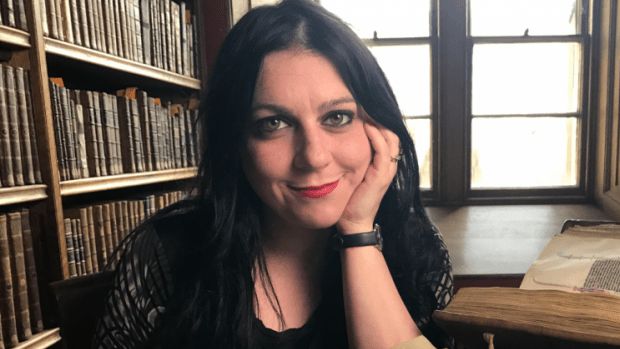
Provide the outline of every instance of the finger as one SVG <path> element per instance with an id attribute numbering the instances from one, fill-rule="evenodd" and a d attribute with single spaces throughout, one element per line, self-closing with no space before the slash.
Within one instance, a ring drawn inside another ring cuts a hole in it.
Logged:
<path id="1" fill-rule="evenodd" d="M 400 145 L 400 140 L 398 136 L 390 130 L 383 127 L 379 129 L 387 143 L 388 144 L 390 160 L 395 163 L 397 162 L 392 159 L 398 158 L 401 152 Z"/>
<path id="2" fill-rule="evenodd" d="M 365 125 L 366 133 L 371 143 L 374 153 L 372 164 L 376 169 L 383 167 L 390 161 L 389 152 L 390 151 L 389 146 L 385 138 L 381 132 L 376 126 L 366 123 Z"/>

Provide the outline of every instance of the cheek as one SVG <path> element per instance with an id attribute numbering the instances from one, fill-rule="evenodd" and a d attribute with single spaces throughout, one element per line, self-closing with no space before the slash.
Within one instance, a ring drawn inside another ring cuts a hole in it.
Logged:
<path id="1" fill-rule="evenodd" d="M 269 185 L 269 182 L 280 177 L 285 169 L 285 164 L 286 152 L 285 147 L 280 147 L 274 144 L 252 141 L 248 141 L 243 159 L 243 169 L 252 186 L 259 190 Z"/>
<path id="2" fill-rule="evenodd" d="M 343 164 L 356 174 L 356 177 L 361 177 L 358 181 L 361 181 L 371 161 L 372 155 L 370 142 L 361 126 L 360 129 L 353 133 L 351 137 L 346 141 L 346 146 L 339 145 L 342 149 L 340 157 Z"/>

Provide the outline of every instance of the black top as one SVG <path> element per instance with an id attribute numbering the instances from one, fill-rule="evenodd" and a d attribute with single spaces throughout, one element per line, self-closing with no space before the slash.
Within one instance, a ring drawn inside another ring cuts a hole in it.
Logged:
<path id="1" fill-rule="evenodd" d="M 92 348 L 143 348 L 157 346 L 149 341 L 162 319 L 168 301 L 173 293 L 175 262 L 178 250 L 180 230 L 195 228 L 190 222 L 186 213 L 163 218 L 164 224 L 148 222 L 128 236 L 119 247 L 119 256 L 114 258 L 116 262 L 116 272 L 114 284 L 104 306 L 104 314 L 98 324 Z M 338 296 L 325 297 L 303 327 L 279 332 L 265 327 L 260 320 L 255 318 L 255 344 L 258 348 L 283 349 L 295 348 L 312 349 L 347 348 L 346 326 L 340 288 Z M 438 276 L 433 292 L 438 299 L 438 308 L 444 308 L 450 298 L 452 277 L 447 274 Z M 432 319 L 420 319 L 417 324 L 423 332 Z M 338 253 L 333 253 L 333 259 L 339 264 Z M 331 273 L 341 273 L 338 268 Z"/>

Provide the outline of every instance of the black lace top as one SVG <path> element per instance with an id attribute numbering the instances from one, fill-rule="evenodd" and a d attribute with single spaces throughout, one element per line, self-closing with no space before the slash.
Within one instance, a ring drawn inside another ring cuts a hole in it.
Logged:
<path id="1" fill-rule="evenodd" d="M 170 247 L 168 241 L 163 242 L 154 224 L 147 223 L 127 238 L 121 245 L 116 270 L 114 285 L 105 303 L 104 314 L 98 324 L 92 348 L 145 348 L 154 346 L 150 339 L 165 312 L 167 303 L 174 291 L 170 259 Z M 255 322 L 256 332 L 255 344 L 260 348 L 286 349 L 291 348 L 346 348 L 346 333 L 343 314 L 340 307 L 321 302 L 306 324 L 300 328 L 277 332 L 265 327 L 257 318 Z M 434 293 L 437 300 L 437 308 L 444 308 L 449 301 L 452 293 L 452 275 L 449 272 L 434 276 Z M 429 317 L 417 320 L 417 325 L 430 340 L 443 347 L 450 344 L 444 341 L 437 343 L 437 336 L 432 333 L 427 333 L 426 328 L 435 326 Z M 334 328 L 334 317 L 341 319 Z M 327 327 L 325 319 L 332 319 L 331 324 Z M 446 263 L 449 263 L 447 251 L 444 252 Z"/>

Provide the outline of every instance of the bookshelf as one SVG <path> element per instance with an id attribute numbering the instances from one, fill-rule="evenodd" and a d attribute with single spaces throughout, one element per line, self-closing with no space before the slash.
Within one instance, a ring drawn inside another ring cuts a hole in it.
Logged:
<path id="1" fill-rule="evenodd" d="M 165 69 L 54 38 L 44 31 L 44 17 L 49 9 L 41 9 L 51 1 L 24 0 L 25 15 L 28 25 L 27 31 L 0 24 L 0 63 L 28 70 L 31 99 L 30 107 L 34 120 L 33 136 L 37 141 L 35 152 L 38 156 L 42 183 L 0 188 L 0 213 L 27 208 L 39 226 L 33 229 L 39 290 L 45 330 L 10 348 L 27 349 L 48 348 L 61 341 L 61 331 L 56 325 L 57 314 L 54 309 L 49 282 L 70 278 L 65 227 L 66 219 L 76 219 L 71 214 L 83 207 L 92 207 L 111 200 L 135 200 L 137 196 L 151 193 L 157 196 L 195 178 L 198 173 L 194 163 L 179 167 L 61 181 L 61 155 L 57 150 L 57 131 L 49 77 L 63 77 L 74 89 L 105 92 L 112 95 L 117 91 L 129 87 L 136 87 L 155 97 L 175 103 L 197 97 L 205 84 L 207 71 L 213 63 L 216 52 L 230 26 L 229 0 L 202 1 L 185 0 L 194 15 L 193 22 L 197 27 L 194 49 L 196 56 L 194 65 L 200 67 L 198 77 Z M 182 0 L 171 0 L 178 4 Z"/>

